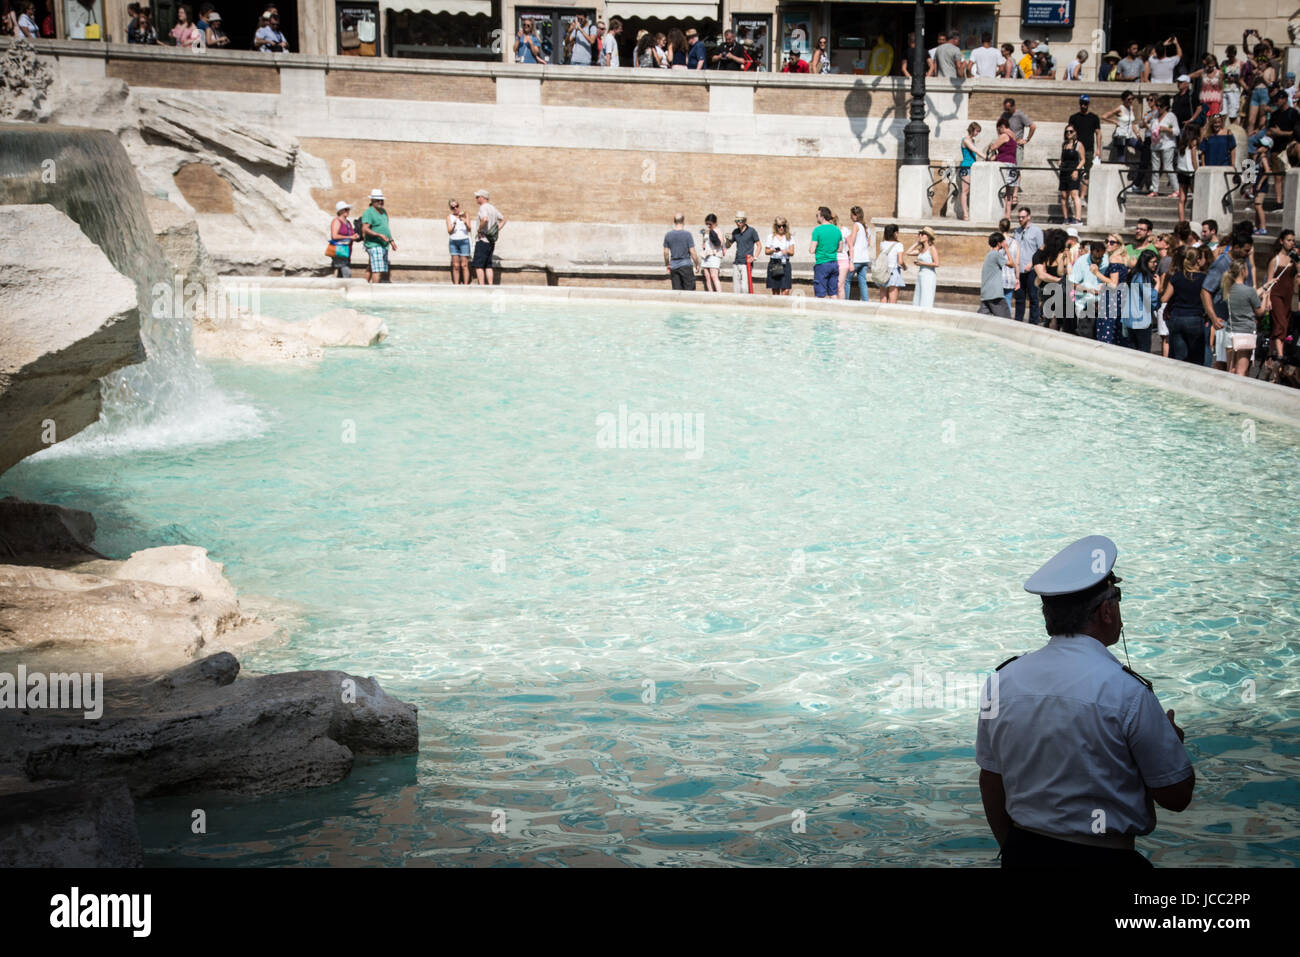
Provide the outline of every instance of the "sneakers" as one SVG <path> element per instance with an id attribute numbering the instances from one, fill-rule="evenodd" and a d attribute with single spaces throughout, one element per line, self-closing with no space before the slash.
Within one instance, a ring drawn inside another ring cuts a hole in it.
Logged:
<path id="1" fill-rule="evenodd" d="M 1268 231 L 1263 228 L 1258 228 L 1254 230 L 1253 235 L 1258 236 L 1264 236 L 1268 235 Z"/>

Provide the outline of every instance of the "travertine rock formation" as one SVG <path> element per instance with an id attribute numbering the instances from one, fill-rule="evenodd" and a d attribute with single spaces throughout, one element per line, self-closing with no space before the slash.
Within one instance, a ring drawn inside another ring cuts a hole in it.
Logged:
<path id="1" fill-rule="evenodd" d="M 115 270 L 106 257 L 67 216 L 48 205 L 0 206 L 0 216 L 11 239 L 0 244 L 0 473 L 21 459 L 80 431 L 98 419 L 101 406 L 99 377 L 145 358 L 135 284 Z M 28 243 L 23 237 L 40 237 Z"/>

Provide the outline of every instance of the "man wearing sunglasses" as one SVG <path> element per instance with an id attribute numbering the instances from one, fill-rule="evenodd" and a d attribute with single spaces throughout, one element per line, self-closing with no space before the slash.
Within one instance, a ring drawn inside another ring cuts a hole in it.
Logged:
<path id="1" fill-rule="evenodd" d="M 1196 778 L 1172 710 L 1163 713 L 1149 682 L 1123 667 L 1107 649 L 1121 640 L 1120 579 L 1112 572 L 1118 549 L 1104 536 L 1087 536 L 1064 548 L 1025 582 L 1025 590 L 1040 596 L 1049 642 L 1044 648 L 1002 663 L 986 684 L 977 731 L 976 752 L 984 810 L 1000 849 L 1003 868 L 1080 868 L 1143 869 L 1152 866 L 1135 848 L 1135 838 L 1156 828 L 1154 804 L 1179 813 L 1190 804 Z"/>

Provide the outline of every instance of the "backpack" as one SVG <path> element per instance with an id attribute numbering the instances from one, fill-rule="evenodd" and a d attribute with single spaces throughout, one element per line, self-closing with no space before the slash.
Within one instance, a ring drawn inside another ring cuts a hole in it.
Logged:
<path id="1" fill-rule="evenodd" d="M 884 243 L 880 248 L 872 265 L 870 277 L 874 285 L 883 286 L 889 280 L 891 272 L 890 263 L 890 255 L 893 245 L 892 243 Z"/>

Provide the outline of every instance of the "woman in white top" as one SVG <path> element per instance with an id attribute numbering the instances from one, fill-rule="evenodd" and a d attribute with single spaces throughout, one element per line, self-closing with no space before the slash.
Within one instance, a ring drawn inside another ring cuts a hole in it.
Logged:
<path id="1" fill-rule="evenodd" d="M 772 291 L 773 295 L 789 295 L 792 287 L 791 264 L 790 260 L 794 252 L 794 244 L 786 217 L 777 217 L 773 224 L 773 229 L 764 246 L 764 252 L 770 256 L 765 286 Z"/>
<path id="2" fill-rule="evenodd" d="M 839 228 L 843 239 L 836 257 L 839 272 L 838 281 L 838 298 L 848 299 L 848 275 L 852 268 L 850 239 L 852 231 L 847 227 L 841 227 L 837 216 L 832 216 L 832 224 Z"/>
<path id="3" fill-rule="evenodd" d="M 1128 148 L 1138 149 L 1139 144 L 1134 131 L 1135 116 L 1133 108 L 1133 93 L 1126 90 L 1121 95 L 1120 105 L 1099 117 L 1101 121 L 1114 123 L 1116 127 L 1112 138 L 1110 162 L 1115 163 L 1125 162 Z"/>
<path id="4" fill-rule="evenodd" d="M 705 281 L 706 291 L 720 292 L 719 273 L 725 251 L 724 240 L 717 230 L 717 216 L 711 213 L 706 216 L 704 226 L 700 229 L 702 259 L 701 268 Z"/>
<path id="5" fill-rule="evenodd" d="M 851 209 L 853 224 L 848 246 L 851 251 L 852 269 L 848 286 L 856 279 L 859 291 L 859 297 L 862 302 L 869 301 L 869 283 L 871 263 L 871 248 L 873 244 L 872 230 L 867 224 L 862 207 L 855 205 Z"/>
<path id="6" fill-rule="evenodd" d="M 898 303 L 899 289 L 906 286 L 902 273 L 906 266 L 904 248 L 901 242 L 897 241 L 898 226 L 892 223 L 884 226 L 884 240 L 877 255 L 885 258 L 887 266 L 887 276 L 882 289 L 882 301 L 889 303 Z"/>
<path id="7" fill-rule="evenodd" d="M 451 199 L 449 203 L 449 213 L 446 220 L 446 226 L 449 237 L 449 250 L 451 265 L 451 276 L 453 284 L 469 284 L 470 280 L 469 264 L 470 260 L 470 230 L 466 213 L 462 210 L 457 200 Z"/>

